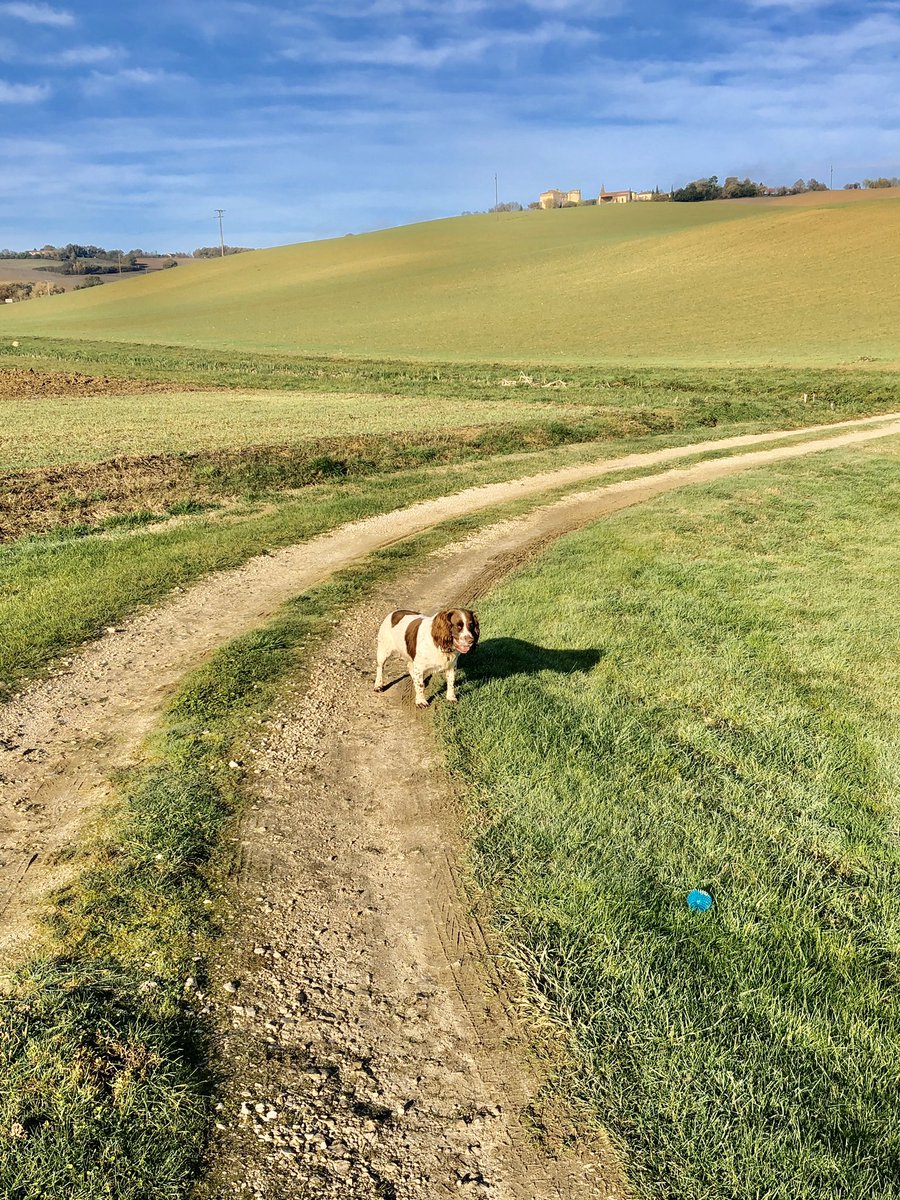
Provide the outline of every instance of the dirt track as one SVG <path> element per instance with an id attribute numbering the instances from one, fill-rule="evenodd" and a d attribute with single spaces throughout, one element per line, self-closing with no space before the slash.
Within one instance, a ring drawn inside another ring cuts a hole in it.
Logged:
<path id="1" fill-rule="evenodd" d="M 61 668 L 0 707 L 0 953 L 6 954 L 28 935 L 30 914 L 36 901 L 60 880 L 58 857 L 72 844 L 85 814 L 95 810 L 107 794 L 110 775 L 131 763 L 180 678 L 219 645 L 259 625 L 285 601 L 377 549 L 464 514 L 623 470 L 649 467 L 701 452 L 716 452 L 824 430 L 815 429 L 745 436 L 581 465 L 503 483 L 476 488 L 348 525 L 310 542 L 257 557 L 240 568 L 213 576 L 147 613 L 133 618 L 61 664 Z M 677 486 L 717 478 L 759 465 L 900 432 L 900 414 L 842 423 L 842 432 L 812 441 L 794 440 L 790 445 L 717 459 L 568 496 L 544 511 L 556 533 Z"/>
<path id="2" fill-rule="evenodd" d="M 671 489 L 822 450 L 900 434 L 900 419 L 871 420 L 833 436 L 722 458 L 579 492 L 485 531 L 349 616 L 323 656 L 312 687 L 273 726 L 253 766 L 257 803 L 245 829 L 241 883 L 248 905 L 234 969 L 244 980 L 236 995 L 221 998 L 236 1033 L 227 1052 L 245 1095 L 231 1095 L 222 1110 L 220 1160 L 236 1165 L 216 1196 L 251 1195 L 276 1200 L 315 1196 L 365 1200 L 489 1195 L 501 1200 L 622 1196 L 624 1185 L 603 1134 L 576 1154 L 565 1145 L 564 1120 L 535 1099 L 536 1081 L 521 1066 L 516 1025 L 501 988 L 492 987 L 477 923 L 468 912 L 456 878 L 457 820 L 423 722 L 409 709 L 405 684 L 378 698 L 370 693 L 371 635 L 379 611 L 396 604 L 423 609 L 476 597 L 556 536 Z M 373 550 L 458 515 L 619 470 L 665 462 L 702 449 L 697 446 L 583 466 L 465 492 L 360 523 L 216 576 L 87 647 L 59 673 L 32 687 L 0 709 L 0 946 L 7 952 L 24 943 L 34 905 L 58 877 L 53 856 L 72 842 L 85 815 L 104 797 L 110 773 L 132 761 L 179 678 L 219 644 L 260 623 L 285 600 Z M 773 434 L 705 444 L 712 451 L 789 435 Z M 545 1153 L 525 1130 L 547 1129 Z"/>

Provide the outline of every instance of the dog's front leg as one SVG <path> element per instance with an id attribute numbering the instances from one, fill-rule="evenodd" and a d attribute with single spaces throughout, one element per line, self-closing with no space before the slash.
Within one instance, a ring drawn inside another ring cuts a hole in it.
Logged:
<path id="1" fill-rule="evenodd" d="M 455 688 L 455 676 L 456 674 L 455 663 L 446 670 L 446 684 L 447 692 L 446 697 L 448 702 L 454 703 L 458 700 Z"/>
<path id="2" fill-rule="evenodd" d="M 428 703 L 424 689 L 424 679 L 423 672 L 412 666 L 410 668 L 410 674 L 413 681 L 415 692 L 416 706 L 421 709 L 427 709 Z"/>

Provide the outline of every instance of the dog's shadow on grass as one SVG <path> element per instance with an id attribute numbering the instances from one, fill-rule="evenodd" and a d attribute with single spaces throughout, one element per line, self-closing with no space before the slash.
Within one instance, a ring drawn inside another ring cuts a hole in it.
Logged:
<path id="1" fill-rule="evenodd" d="M 458 665 L 462 667 L 469 683 L 479 684 L 498 679 L 549 672 L 563 674 L 588 673 L 605 657 L 605 652 L 599 648 L 570 649 L 556 649 L 544 647 L 520 638 L 498 637 L 483 640 L 470 656 L 461 656 Z"/>
<path id="2" fill-rule="evenodd" d="M 587 673 L 605 657 L 605 651 L 596 648 L 574 649 L 554 649 L 543 647 L 520 638 L 500 637 L 483 640 L 470 655 L 460 655 L 457 666 L 463 669 L 465 680 L 471 685 L 479 686 L 492 680 L 550 672 L 562 674 Z M 385 692 L 409 679 L 408 673 L 404 673 L 385 683 L 383 690 Z M 441 682 L 439 690 L 443 691 L 443 677 L 439 675 Z M 430 675 L 426 680 L 426 687 L 432 681 Z"/>

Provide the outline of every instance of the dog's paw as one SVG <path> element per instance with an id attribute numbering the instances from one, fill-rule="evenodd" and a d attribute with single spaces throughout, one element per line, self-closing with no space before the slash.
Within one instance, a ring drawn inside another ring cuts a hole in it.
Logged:
<path id="1" fill-rule="evenodd" d="M 374 685 L 372 690 L 376 693 L 382 693 L 386 690 L 384 685 Z"/>
<path id="2" fill-rule="evenodd" d="M 448 703 L 454 703 L 454 704 L 458 702 L 458 698 L 455 696 L 447 696 L 446 699 Z"/>
<path id="3" fill-rule="evenodd" d="M 429 701 L 423 701 L 421 702 L 417 702 L 416 707 L 421 710 L 426 710 L 429 706 Z"/>

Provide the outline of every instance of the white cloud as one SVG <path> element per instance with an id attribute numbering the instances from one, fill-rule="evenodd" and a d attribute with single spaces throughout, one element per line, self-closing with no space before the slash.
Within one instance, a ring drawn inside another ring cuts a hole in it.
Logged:
<path id="1" fill-rule="evenodd" d="M 39 103 L 44 100 L 50 95 L 51 89 L 45 85 L 31 85 L 8 83 L 0 80 L 0 103 L 29 105 Z"/>
<path id="2" fill-rule="evenodd" d="M 451 0 L 344 0 L 337 9 L 330 0 L 307 0 L 301 12 L 272 5 L 256 3 L 251 0 L 233 0 L 217 7 L 219 12 L 229 12 L 259 20 L 267 20 L 278 25 L 305 23 L 310 17 L 321 16 L 344 20 L 374 19 L 388 17 L 421 17 L 436 21 L 482 14 L 486 15 L 515 14 L 521 16 L 523 9 L 542 15 L 575 15 L 580 19 L 592 17 L 618 15 L 624 9 L 625 0 L 523 0 Z"/>
<path id="3" fill-rule="evenodd" d="M 68 27 L 75 24 L 75 16 L 67 10 L 56 9 L 47 4 L 22 2 L 0 3 L 0 12 L 7 15 L 33 24 L 60 27 Z"/>

